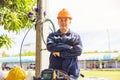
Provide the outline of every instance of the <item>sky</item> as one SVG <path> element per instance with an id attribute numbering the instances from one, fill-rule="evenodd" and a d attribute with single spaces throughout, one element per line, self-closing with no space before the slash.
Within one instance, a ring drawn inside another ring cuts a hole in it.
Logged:
<path id="1" fill-rule="evenodd" d="M 107 30 L 111 31 L 113 30 L 117 30 L 117 32 L 112 34 L 111 37 L 113 36 L 117 38 L 117 37 L 119 38 L 120 22 L 120 0 L 48 0 L 48 10 L 46 11 L 50 12 L 46 14 L 49 16 L 49 17 L 54 23 L 56 27 L 57 28 L 58 28 L 57 19 L 56 19 L 58 12 L 64 8 L 68 9 L 72 16 L 73 17 L 71 26 L 70 28 L 74 31 L 80 34 L 82 39 L 85 46 L 84 47 L 84 51 L 107 49 L 108 49 L 108 45 L 107 44 L 109 43 L 108 38 L 108 36 L 106 32 Z M 7 33 L 16 41 L 16 44 L 13 44 L 13 48 L 8 50 L 4 49 L 1 49 L 0 51 L 4 51 L 4 50 L 8 52 L 9 53 L 13 54 L 15 53 L 19 53 L 20 49 L 20 46 L 24 36 L 26 32 L 27 31 L 24 31 L 18 35 L 14 34 L 16 33 L 11 33 L 3 30 L 3 27 L 0 27 L 0 34 Z M 28 34 L 24 42 L 24 44 L 23 51 L 30 50 L 36 51 L 35 50 L 35 31 L 33 30 L 31 30 Z M 102 40 L 96 35 L 102 36 Z M 116 45 L 115 46 L 116 48 L 120 47 L 120 46 Z M 113 42 L 119 42 L 118 39 Z M 99 43 L 103 40 L 104 43 Z M 106 43 L 106 45 L 105 46 L 102 44 Z M 93 38 L 91 39 L 91 37 L 95 37 Z M 120 44 L 120 43 L 116 43 L 119 44 Z M 105 35 L 106 33 L 106 37 Z M 91 40 L 89 40 L 90 38 Z M 117 33 L 117 36 L 116 34 Z M 93 43 L 95 44 L 92 44 Z"/>
<path id="2" fill-rule="evenodd" d="M 75 29 L 77 28 L 78 30 L 78 27 L 80 31 L 97 29 L 115 28 L 120 28 L 120 0 L 68 0 L 70 1 L 66 0 L 51 0 L 50 2 L 49 0 L 49 5 L 51 9 L 50 10 L 50 16 L 52 19 L 56 19 L 57 13 L 63 8 L 67 8 L 71 13 L 73 17 L 73 19 L 72 23 L 73 27 L 71 27 Z"/>
<path id="3" fill-rule="evenodd" d="M 96 50 L 100 51 L 109 50 L 119 50 L 120 44 L 119 40 L 120 28 L 120 0 L 68 0 L 51 0 L 50 2 L 49 0 L 50 12 L 50 18 L 54 20 L 55 25 L 57 26 L 57 22 L 56 19 L 58 12 L 64 8 L 68 9 L 72 15 L 73 17 L 72 23 L 71 25 L 71 29 L 76 32 L 80 34 L 82 39 L 83 45 L 84 52 L 85 51 L 92 51 Z M 52 2 L 53 1 L 55 2 Z"/>

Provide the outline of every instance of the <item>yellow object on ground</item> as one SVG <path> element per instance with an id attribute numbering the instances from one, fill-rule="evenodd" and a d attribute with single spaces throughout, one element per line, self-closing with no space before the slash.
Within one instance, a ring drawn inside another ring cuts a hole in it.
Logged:
<path id="1" fill-rule="evenodd" d="M 23 69 L 19 67 L 14 67 L 16 68 L 11 69 L 8 74 L 5 80 L 24 80 L 26 77 L 26 73 Z"/>

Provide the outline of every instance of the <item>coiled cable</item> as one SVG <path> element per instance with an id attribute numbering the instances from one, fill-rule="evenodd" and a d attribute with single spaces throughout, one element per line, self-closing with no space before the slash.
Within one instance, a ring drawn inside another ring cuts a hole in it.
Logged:
<path id="1" fill-rule="evenodd" d="M 51 26 L 52 24 L 52 29 L 50 26 L 49 29 L 53 32 L 57 31 L 55 29 L 55 28 L 54 24 L 51 19 L 46 18 L 41 24 L 41 33 L 42 35 L 41 36 L 44 43 L 46 46 L 46 43 L 44 37 L 44 33 L 43 29 L 44 31 L 43 27 L 44 28 L 43 24 L 47 22 L 50 22 Z M 20 58 L 20 66 L 22 69 L 22 47 L 25 39 L 27 35 L 32 28 L 32 26 L 26 33 L 23 38 L 20 49 L 20 56 L 19 54 Z M 40 51 L 44 50 L 46 49 L 43 49 Z M 35 27 L 36 27 L 36 26 L 35 25 Z"/>

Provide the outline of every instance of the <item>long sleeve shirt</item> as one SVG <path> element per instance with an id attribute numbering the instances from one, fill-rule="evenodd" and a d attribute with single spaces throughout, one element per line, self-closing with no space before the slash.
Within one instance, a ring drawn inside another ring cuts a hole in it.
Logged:
<path id="1" fill-rule="evenodd" d="M 50 58 L 48 59 L 50 59 L 49 68 L 57 69 L 66 71 L 69 74 L 67 75 L 72 75 L 78 77 L 79 75 L 79 71 L 80 73 L 79 69 L 77 61 L 78 62 L 77 56 L 81 55 L 82 51 L 82 43 L 79 35 L 69 30 L 66 34 L 61 33 L 58 29 L 58 31 L 50 34 L 49 35 L 47 39 L 47 49 L 50 53 L 51 52 Z M 52 53 L 54 52 L 59 52 L 60 54 L 60 56 L 54 56 Z"/>
<path id="2" fill-rule="evenodd" d="M 82 43 L 80 37 L 81 36 L 69 30 L 66 34 L 62 34 L 58 29 L 58 31 L 50 34 L 47 39 L 47 47 L 48 51 L 52 52 L 50 53 L 55 52 L 60 52 L 60 57 L 66 58 L 69 57 L 74 57 L 79 56 L 82 52 Z"/>

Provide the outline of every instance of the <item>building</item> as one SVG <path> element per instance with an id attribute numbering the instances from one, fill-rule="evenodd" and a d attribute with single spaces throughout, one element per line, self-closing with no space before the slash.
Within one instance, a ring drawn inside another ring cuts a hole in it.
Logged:
<path id="1" fill-rule="evenodd" d="M 99 53 L 97 54 L 80 54 L 82 55 L 78 57 L 79 67 L 82 69 L 114 69 L 112 68 L 116 69 L 120 69 L 120 61 L 117 60 L 117 57 L 120 56 L 120 53 Z M 30 68 L 33 69 L 35 69 L 35 56 L 23 56 L 21 57 L 8 57 L 0 58 L 0 63 L 2 64 L 2 68 L 5 68 L 10 69 L 14 67 L 15 66 L 21 66 L 22 64 L 22 68 L 24 68 L 26 70 Z M 46 67 L 48 67 L 47 65 Z"/>
<path id="2" fill-rule="evenodd" d="M 100 53 L 96 54 L 82 54 L 79 58 L 78 56 L 79 60 L 78 58 L 79 62 L 79 67 L 83 69 L 109 69 L 113 68 L 116 69 L 120 69 L 120 63 L 117 59 L 118 56 L 120 56 L 120 53 Z"/>

